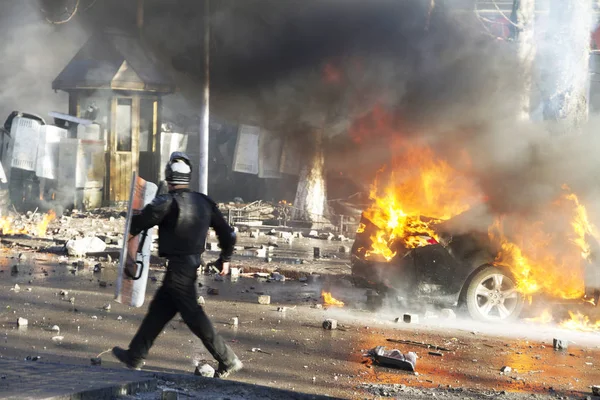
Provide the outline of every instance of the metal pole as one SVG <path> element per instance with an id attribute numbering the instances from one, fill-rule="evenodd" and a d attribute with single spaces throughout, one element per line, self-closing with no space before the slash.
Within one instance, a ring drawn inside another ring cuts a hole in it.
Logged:
<path id="1" fill-rule="evenodd" d="M 210 5 L 209 0 L 204 0 L 204 77 L 203 100 L 201 115 L 201 120 L 199 130 L 199 193 L 208 194 L 208 168 L 209 146 L 209 114 L 210 84 Z"/>

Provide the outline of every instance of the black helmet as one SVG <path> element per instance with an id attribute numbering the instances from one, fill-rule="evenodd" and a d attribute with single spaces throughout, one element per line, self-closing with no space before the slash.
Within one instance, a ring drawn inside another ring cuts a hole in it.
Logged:
<path id="1" fill-rule="evenodd" d="M 165 180 L 172 185 L 188 185 L 191 180 L 191 176 L 192 168 L 190 159 L 184 152 L 173 152 L 170 157 L 170 159 L 165 168 Z"/>

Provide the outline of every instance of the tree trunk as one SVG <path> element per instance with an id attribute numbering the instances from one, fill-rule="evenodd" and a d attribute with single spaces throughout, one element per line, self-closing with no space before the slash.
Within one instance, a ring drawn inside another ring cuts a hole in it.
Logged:
<path id="1" fill-rule="evenodd" d="M 325 222 L 326 189 L 324 172 L 323 135 L 323 129 L 316 129 L 312 132 L 313 138 L 311 145 L 313 146 L 307 158 L 307 162 L 302 168 L 300 173 L 298 186 L 295 198 L 293 218 L 318 223 Z"/>
<path id="2" fill-rule="evenodd" d="M 533 68 L 536 50 L 535 43 L 535 0 L 514 0 L 512 14 L 511 18 L 514 25 L 514 39 L 516 40 L 518 57 L 520 61 L 520 74 L 523 80 L 523 87 L 520 99 L 520 118 L 527 121 L 530 117 L 532 80 Z"/>
<path id="3" fill-rule="evenodd" d="M 588 120 L 589 57 L 592 26 L 592 0 L 549 0 L 550 11 L 547 19 L 544 23 L 548 36 L 545 44 L 543 84 L 549 85 L 547 93 L 548 100 L 545 105 L 544 112 L 545 119 L 559 121 L 554 130 L 555 134 L 580 133 L 583 125 Z"/>

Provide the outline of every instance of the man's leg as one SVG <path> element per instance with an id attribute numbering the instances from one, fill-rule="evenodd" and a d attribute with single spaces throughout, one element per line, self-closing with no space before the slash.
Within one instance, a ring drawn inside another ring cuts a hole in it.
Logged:
<path id="1" fill-rule="evenodd" d="M 133 360 L 140 360 L 145 359 L 154 341 L 169 321 L 174 317 L 177 312 L 176 304 L 174 303 L 167 287 L 164 284 L 157 292 L 149 307 L 149 309 L 138 331 L 132 340 L 129 346 L 129 354 Z"/>
<path id="2" fill-rule="evenodd" d="M 215 330 L 211 322 L 200 305 L 198 305 L 196 297 L 195 282 L 191 284 L 180 288 L 180 292 L 176 298 L 177 308 L 186 324 L 195 335 L 201 339 L 204 345 L 214 358 L 222 365 L 226 368 L 237 366 L 240 361 L 235 354 L 220 335 Z"/>

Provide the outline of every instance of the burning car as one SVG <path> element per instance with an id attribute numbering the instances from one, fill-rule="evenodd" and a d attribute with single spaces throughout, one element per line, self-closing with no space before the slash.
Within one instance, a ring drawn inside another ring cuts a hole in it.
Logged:
<path id="1" fill-rule="evenodd" d="M 466 228 L 465 220 L 483 221 L 480 226 L 491 225 L 493 221 L 485 221 L 486 216 L 479 207 L 444 221 L 434 220 L 423 217 L 417 217 L 404 221 L 410 228 L 411 234 L 388 242 L 387 252 L 373 251 L 381 229 L 363 214 L 351 254 L 352 274 L 356 285 L 376 289 L 381 292 L 391 291 L 415 302 L 425 302 L 447 307 L 465 306 L 471 318 L 482 321 L 512 320 L 519 316 L 525 303 L 525 296 L 518 286 L 518 280 L 511 267 L 497 261 L 500 248 L 491 240 L 487 229 Z M 598 295 L 597 288 L 586 287 L 586 294 L 593 290 L 597 299 Z M 588 278 L 590 274 L 586 271 L 587 284 L 598 279 Z M 599 269 L 590 264 L 594 277 Z"/>

